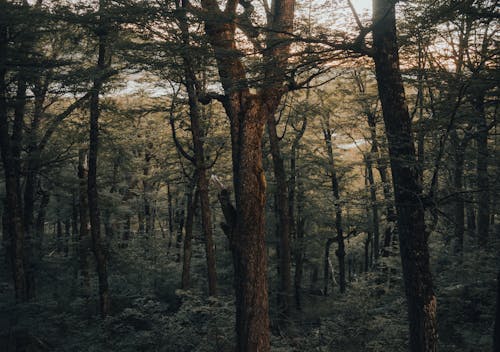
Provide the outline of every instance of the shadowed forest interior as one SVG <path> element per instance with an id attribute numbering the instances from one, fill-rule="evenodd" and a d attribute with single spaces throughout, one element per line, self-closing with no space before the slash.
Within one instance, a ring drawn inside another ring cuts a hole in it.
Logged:
<path id="1" fill-rule="evenodd" d="M 0 352 L 86 351 L 219 351 L 223 352 L 314 351 L 375 352 L 500 351 L 500 136 L 498 131 L 500 14 L 498 0 L 372 0 L 0 0 Z"/>

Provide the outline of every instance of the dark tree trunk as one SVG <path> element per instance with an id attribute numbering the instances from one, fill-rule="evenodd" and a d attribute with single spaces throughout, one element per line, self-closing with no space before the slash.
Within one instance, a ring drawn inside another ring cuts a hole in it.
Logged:
<path id="1" fill-rule="evenodd" d="M 168 224 L 169 234 L 168 249 L 170 249 L 171 248 L 174 234 L 174 228 L 172 200 L 172 196 L 170 187 L 170 183 L 167 182 L 167 192 L 168 212 Z"/>
<path id="2" fill-rule="evenodd" d="M 79 266 L 83 291 L 87 297 L 90 293 L 90 282 L 89 259 L 88 255 L 90 251 L 90 223 L 89 214 L 87 185 L 88 175 L 88 164 L 87 151 L 84 149 L 80 149 L 79 152 L 78 167 L 79 189 L 79 249 Z"/>
<path id="3" fill-rule="evenodd" d="M 330 273 L 330 258 L 329 260 L 330 253 L 330 249 L 335 240 L 332 238 L 328 239 L 327 239 L 324 250 L 324 254 L 323 275 L 323 295 L 327 296 L 328 294 L 328 289 L 330 282 L 333 278 Z"/>
<path id="4" fill-rule="evenodd" d="M 193 161 L 196 171 L 197 184 L 200 202 L 202 230 L 204 235 L 207 267 L 208 285 L 209 296 L 216 296 L 217 292 L 217 284 L 216 263 L 211 214 L 209 194 L 209 183 L 206 173 L 207 168 L 205 160 L 204 140 L 204 132 L 202 126 L 202 114 L 198 100 L 201 88 L 196 76 L 194 64 L 188 52 L 183 52 L 182 56 L 184 64 L 185 85 L 188 93 L 188 98 L 191 129 L 194 153 L 194 159 Z M 183 12 L 180 18 L 180 25 L 184 44 L 189 47 L 190 38 L 188 22 Z M 182 1 L 183 9 L 187 5 L 187 1 Z"/>
<path id="5" fill-rule="evenodd" d="M 57 216 L 56 229 L 56 249 L 58 253 L 62 253 L 63 251 L 63 239 L 62 222 L 60 218 L 60 214 L 58 212 Z"/>
<path id="6" fill-rule="evenodd" d="M 365 161 L 366 163 L 366 170 L 367 176 L 370 192 L 370 198 L 372 217 L 371 222 L 373 234 L 373 250 L 375 263 L 377 262 L 379 255 L 380 250 L 379 249 L 379 217 L 376 189 L 373 172 L 371 155 L 366 157 Z M 372 148 L 372 154 L 373 152 L 373 146 Z"/>
<path id="7" fill-rule="evenodd" d="M 276 210 L 278 217 L 279 259 L 279 265 L 280 285 L 278 295 L 278 308 L 279 319 L 280 323 L 285 323 L 290 313 L 291 299 L 292 295 L 291 272 L 290 225 L 288 194 L 284 164 L 279 144 L 279 138 L 277 133 L 275 116 L 271 116 L 267 122 L 271 153 L 273 161 L 273 167 L 276 184 Z"/>
<path id="8" fill-rule="evenodd" d="M 43 240 L 45 233 L 45 221 L 47 208 L 50 200 L 50 196 L 48 192 L 41 190 L 42 197 L 39 205 L 37 219 L 36 218 L 35 228 L 34 249 L 35 247 L 37 262 L 41 259 L 42 254 L 42 250 Z"/>
<path id="9" fill-rule="evenodd" d="M 304 241 L 305 225 L 305 221 L 303 213 L 304 196 L 302 179 L 301 180 L 296 168 L 296 164 L 298 156 L 298 150 L 299 142 L 305 132 L 306 124 L 306 118 L 303 121 L 302 129 L 296 137 L 292 146 L 291 154 L 290 169 L 289 200 L 289 209 L 291 229 L 292 229 L 291 234 L 295 233 L 294 253 L 295 265 L 294 281 L 295 293 L 295 301 L 297 310 L 302 310 L 302 289 L 303 267 L 305 256 L 305 245 Z M 295 221 L 295 187 L 297 183 L 297 221 Z"/>
<path id="10" fill-rule="evenodd" d="M 25 230 L 23 224 L 23 215 L 20 176 L 20 145 L 22 137 L 24 107 L 20 102 L 24 100 L 26 93 L 26 83 L 18 84 L 14 122 L 12 128 L 12 135 L 9 135 L 9 126 L 6 95 L 7 89 L 5 80 L 6 72 L 6 67 L 4 54 L 6 49 L 7 28 L 0 22 L 0 67 L 0 148 L 5 178 L 6 206 L 4 220 L 4 227 L 7 231 L 6 250 L 10 260 L 10 267 L 12 271 L 16 300 L 20 302 L 24 302 L 30 299 L 35 291 L 29 287 L 29 282 L 26 271 L 28 266 L 25 250 Z"/>
<path id="11" fill-rule="evenodd" d="M 465 148 L 462 148 L 460 143 L 456 141 L 459 145 L 455 145 L 453 172 L 453 191 L 455 192 L 454 209 L 454 236 L 455 244 L 454 251 L 458 254 L 463 252 L 465 225 L 465 211 L 463 193 L 463 179 L 465 156 Z"/>
<path id="12" fill-rule="evenodd" d="M 364 254 L 364 259 L 365 257 L 364 264 L 364 271 L 367 272 L 369 271 L 370 265 L 370 245 L 372 237 L 372 235 L 371 233 L 367 233 L 367 237 L 365 241 Z"/>
<path id="13" fill-rule="evenodd" d="M 194 189 L 194 185 L 190 185 L 188 191 L 186 195 L 186 202 L 187 206 L 185 227 L 185 231 L 183 249 L 183 259 L 182 276 L 181 287 L 183 290 L 187 290 L 191 288 L 190 266 L 191 266 L 192 250 L 193 226 L 195 209 L 196 205 L 196 199 L 193 195 Z M 196 174 L 194 177 L 196 178 Z"/>
<path id="14" fill-rule="evenodd" d="M 107 68 L 106 61 L 106 40 L 105 29 L 102 27 L 98 36 L 99 42 L 98 46 L 97 77 L 94 82 L 91 92 L 90 103 L 90 128 L 88 161 L 88 181 L 87 186 L 89 210 L 90 230 L 92 241 L 92 248 L 95 256 L 96 262 L 99 285 L 100 311 L 102 317 L 106 317 L 109 313 L 110 309 L 110 296 L 108 284 L 107 263 L 107 256 L 105 247 L 101 236 L 100 219 L 98 201 L 97 174 L 98 141 L 99 137 L 100 95 L 103 83 L 101 76 Z M 100 12 L 104 10 L 104 0 L 100 0 Z M 104 27 L 102 23 L 100 26 Z"/>
<path id="15" fill-rule="evenodd" d="M 480 245 L 484 247 L 487 245 L 490 220 L 490 196 L 488 170 L 488 129 L 485 112 L 484 101 L 484 92 L 474 97 L 474 109 L 476 114 L 477 126 L 477 146 L 476 181 L 479 192 L 477 193 L 478 199 L 477 226 L 478 240 Z"/>
<path id="16" fill-rule="evenodd" d="M 339 264 L 339 282 L 340 292 L 344 293 L 346 289 L 346 280 L 345 276 L 346 272 L 345 263 L 345 246 L 343 233 L 342 216 L 342 208 L 340 204 L 340 192 L 335 163 L 333 155 L 332 136 L 328 121 L 326 121 L 326 127 L 323 129 L 329 162 L 331 168 L 330 172 L 335 210 L 335 220 L 336 238 L 338 246 L 336 253 Z"/>
<path id="17" fill-rule="evenodd" d="M 496 309 L 495 322 L 494 326 L 493 339 L 493 352 L 500 352 L 500 270 L 497 276 L 497 288 Z"/>
<path id="18" fill-rule="evenodd" d="M 384 198 L 386 205 L 386 215 L 387 225 L 384 234 L 382 255 L 385 257 L 389 255 L 390 251 L 396 218 L 396 215 L 393 206 L 393 200 L 391 194 L 391 187 L 387 172 L 387 168 L 384 161 L 380 155 L 376 126 L 376 115 L 371 113 L 367 115 L 368 119 L 368 124 L 370 128 L 372 146 L 371 151 L 372 155 L 377 158 L 377 169 L 380 176 Z"/>
<path id="19" fill-rule="evenodd" d="M 376 75 L 388 141 L 397 214 L 399 238 L 405 288 L 407 300 L 410 336 L 409 347 L 412 352 L 432 352 L 437 350 L 436 297 L 434 293 L 429 261 L 428 236 L 425 226 L 422 190 L 422 186 L 419 182 L 420 176 L 412 134 L 411 121 L 406 104 L 399 63 L 394 2 L 387 0 L 373 0 L 374 15 L 373 44 Z"/>

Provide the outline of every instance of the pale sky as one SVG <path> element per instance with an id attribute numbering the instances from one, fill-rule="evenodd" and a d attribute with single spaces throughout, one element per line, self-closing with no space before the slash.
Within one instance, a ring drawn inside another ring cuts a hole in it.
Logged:
<path id="1" fill-rule="evenodd" d="M 352 0 L 353 4 L 357 11 L 361 12 L 364 10 L 371 10 L 372 6 L 372 0 Z"/>

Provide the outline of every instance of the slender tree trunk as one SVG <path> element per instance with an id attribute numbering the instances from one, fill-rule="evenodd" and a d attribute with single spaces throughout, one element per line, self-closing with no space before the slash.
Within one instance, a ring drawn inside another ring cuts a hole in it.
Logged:
<path id="1" fill-rule="evenodd" d="M 488 130 L 484 105 L 484 93 L 480 93 L 474 99 L 474 106 L 477 122 L 477 154 L 476 175 L 477 179 L 476 181 L 479 191 L 477 195 L 478 199 L 477 225 L 478 239 L 480 245 L 484 247 L 487 245 L 490 219 L 490 196 L 488 170 Z"/>
<path id="2" fill-rule="evenodd" d="M 298 147 L 300 139 L 305 132 L 306 124 L 306 120 L 304 119 L 301 131 L 296 137 L 292 146 L 290 167 L 289 202 L 290 223 L 292 229 L 296 230 L 291 232 L 295 234 L 294 252 L 295 264 L 294 282 L 295 292 L 295 301 L 297 310 L 302 310 L 302 289 L 303 267 L 305 256 L 305 242 L 304 244 L 305 220 L 303 214 L 304 195 L 303 192 L 303 184 L 299 174 L 296 169 L 296 163 L 298 156 Z M 295 186 L 297 183 L 297 221 L 295 221 L 295 213 L 294 209 L 295 201 Z"/>
<path id="3" fill-rule="evenodd" d="M 194 188 L 191 184 L 186 195 L 186 200 L 187 208 L 186 215 L 185 230 L 183 250 L 183 259 L 182 276 L 181 287 L 183 290 L 187 290 L 191 288 L 191 283 L 190 270 L 192 254 L 192 246 L 193 228 L 194 216 L 196 204 L 196 196 L 193 196 Z M 196 178 L 196 175 L 193 177 Z"/>
<path id="4" fill-rule="evenodd" d="M 110 296 L 108 283 L 107 264 L 107 256 L 105 247 L 101 235 L 99 210 L 98 201 L 97 174 L 98 141 L 99 137 L 100 95 L 103 83 L 101 77 L 97 77 L 94 81 L 90 99 L 90 131 L 88 159 L 88 181 L 87 186 L 89 210 L 90 228 L 92 243 L 92 248 L 95 256 L 96 262 L 99 285 L 100 311 L 102 317 L 106 317 L 109 313 L 110 309 Z M 99 36 L 97 70 L 97 76 L 101 75 L 107 67 L 106 62 L 106 36 L 102 27 Z M 104 0 L 100 0 L 100 12 L 104 11 Z M 100 26 L 105 27 L 101 23 Z"/>
<path id="5" fill-rule="evenodd" d="M 278 217 L 279 249 L 279 263 L 280 285 L 278 295 L 279 322 L 285 323 L 290 313 L 291 299 L 292 295 L 291 272 L 290 226 L 288 194 L 284 164 L 280 149 L 276 126 L 276 121 L 274 116 L 270 116 L 270 118 L 267 122 L 271 153 L 273 161 L 274 176 L 276 183 L 276 209 Z"/>
<path id="6" fill-rule="evenodd" d="M 372 235 L 371 233 L 367 233 L 367 237 L 365 241 L 364 254 L 364 259 L 365 257 L 364 263 L 365 263 L 364 267 L 364 271 L 367 272 L 369 271 L 370 265 L 370 244 L 372 239 Z"/>
<path id="7" fill-rule="evenodd" d="M 36 261 L 39 262 L 42 256 L 42 251 L 43 239 L 45 235 L 45 221 L 47 209 L 50 200 L 50 196 L 48 192 L 42 190 L 42 197 L 39 205 L 37 219 L 36 219 L 34 235 L 35 234 L 34 242 L 34 246 L 36 254 Z"/>
<path id="8" fill-rule="evenodd" d="M 496 311 L 494 327 L 493 338 L 493 352 L 500 352 L 500 272 L 499 270 L 497 277 L 497 290 L 496 307 Z"/>
<path id="9" fill-rule="evenodd" d="M 409 347 L 411 352 L 433 352 L 437 350 L 436 297 L 434 293 L 429 261 L 428 234 L 425 227 L 422 188 L 411 128 L 411 120 L 408 112 L 399 65 L 398 48 L 396 30 L 395 5 L 391 0 L 373 0 L 373 21 L 375 25 L 373 29 L 373 44 L 376 75 L 388 141 L 397 214 L 401 256 L 403 268 L 403 275 L 407 300 L 410 337 Z"/>
<path id="10" fill-rule="evenodd" d="M 323 295 L 327 296 L 328 294 L 328 290 L 329 284 L 332 278 L 331 279 L 330 270 L 330 260 L 329 258 L 331 245 L 335 242 L 333 238 L 329 238 L 326 242 L 324 250 L 324 255 L 323 276 Z"/>
<path id="11" fill-rule="evenodd" d="M 463 177 L 465 156 L 464 155 L 465 150 L 457 145 L 454 155 L 453 178 L 454 192 L 456 192 L 454 206 L 454 233 L 455 247 L 454 249 L 455 253 L 462 253 L 463 251 L 465 224 L 465 211 L 463 193 L 462 195 L 463 187 Z"/>
<path id="12" fill-rule="evenodd" d="M 330 173 L 335 209 L 335 220 L 336 238 L 338 246 L 336 253 L 339 264 L 339 282 L 340 292 L 344 293 L 346 289 L 346 280 L 345 276 L 346 272 L 345 263 L 345 246 L 343 233 L 342 216 L 342 208 L 340 204 L 340 192 L 335 163 L 333 156 L 332 137 L 328 120 L 326 126 L 323 130 L 329 162 L 331 168 Z"/>
<path id="13" fill-rule="evenodd" d="M 217 292 L 217 281 L 215 251 L 215 246 L 213 236 L 209 195 L 209 184 L 206 172 L 204 142 L 203 143 L 204 132 L 201 125 L 202 119 L 202 114 L 198 100 L 198 95 L 201 88 L 196 76 L 194 64 L 188 52 L 183 52 L 182 55 L 184 64 L 185 84 L 188 94 L 188 99 L 191 124 L 191 131 L 194 150 L 194 162 L 196 170 L 197 184 L 200 200 L 201 216 L 201 220 L 205 243 L 209 296 L 216 296 Z M 180 18 L 180 24 L 184 45 L 189 46 L 190 39 L 188 23 L 184 13 Z M 184 1 L 181 6 L 185 8 L 188 2 Z"/>
<path id="14" fill-rule="evenodd" d="M 373 248 L 374 258 L 375 262 L 377 262 L 379 255 L 380 250 L 379 249 L 380 237 L 379 232 L 379 216 L 376 189 L 374 178 L 372 165 L 371 156 L 367 156 L 365 161 L 366 163 L 366 168 L 367 176 L 370 192 L 370 198 L 372 217 L 371 221 L 373 234 Z"/>
<path id="15" fill-rule="evenodd" d="M 79 268 L 82 282 L 81 282 L 84 293 L 86 296 L 90 295 L 90 276 L 89 265 L 90 239 L 90 223 L 89 214 L 87 185 L 88 175 L 88 157 L 86 149 L 80 149 L 79 152 L 78 167 L 79 189 L 79 221 L 80 219 L 79 228 Z"/>

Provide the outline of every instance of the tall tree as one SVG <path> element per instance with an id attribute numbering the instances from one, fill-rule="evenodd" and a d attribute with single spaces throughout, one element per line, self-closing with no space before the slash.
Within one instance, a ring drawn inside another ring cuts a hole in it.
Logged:
<path id="1" fill-rule="evenodd" d="M 202 6 L 205 12 L 205 31 L 214 52 L 224 96 L 220 99 L 230 120 L 236 215 L 234 219 L 226 219 L 234 230 L 232 237 L 235 265 L 236 314 L 237 350 L 242 352 L 251 351 L 269 351 L 270 347 L 267 280 L 266 276 L 267 260 L 264 237 L 264 212 L 266 183 L 262 163 L 262 144 L 263 132 L 266 122 L 272 118 L 280 102 L 281 97 L 287 91 L 286 72 L 290 44 L 287 33 L 293 32 L 294 0 L 274 0 L 266 10 L 268 30 L 263 52 L 262 83 L 256 87 L 256 93 L 250 89 L 247 72 L 238 48 L 238 40 L 236 34 L 237 22 L 248 24 L 252 19 L 253 6 L 250 2 L 240 1 L 245 12 L 240 16 L 237 11 L 238 1 L 232 0 L 226 2 L 224 10 L 220 9 L 216 0 L 202 0 Z M 252 30 L 252 26 L 244 25 L 239 28 L 247 34 L 249 41 L 258 39 L 258 33 Z"/>
<path id="2" fill-rule="evenodd" d="M 98 53 L 96 69 L 96 74 L 90 94 L 90 128 L 89 141 L 88 164 L 88 181 L 87 186 L 89 211 L 90 229 L 92 240 L 92 248 L 95 255 L 99 285 L 100 311 L 103 317 L 108 316 L 110 309 L 110 296 L 108 283 L 107 262 L 107 256 L 105 247 L 101 236 L 99 208 L 98 203 L 97 168 L 98 146 L 99 138 L 100 96 L 104 82 L 103 75 L 109 65 L 108 41 L 109 27 L 105 14 L 106 0 L 100 0 L 97 14 L 98 18 L 98 24 L 96 30 L 96 34 L 98 38 Z"/>
<path id="3" fill-rule="evenodd" d="M 376 75 L 388 142 L 394 189 L 404 281 L 407 300 L 410 335 L 409 347 L 412 352 L 437 351 L 437 332 L 436 313 L 437 301 L 434 293 L 429 261 L 428 236 L 425 225 L 422 186 L 420 182 L 420 171 L 417 164 L 410 117 L 406 103 L 399 63 L 398 45 L 396 27 L 395 4 L 389 0 L 373 0 L 373 58 L 375 63 Z"/>

